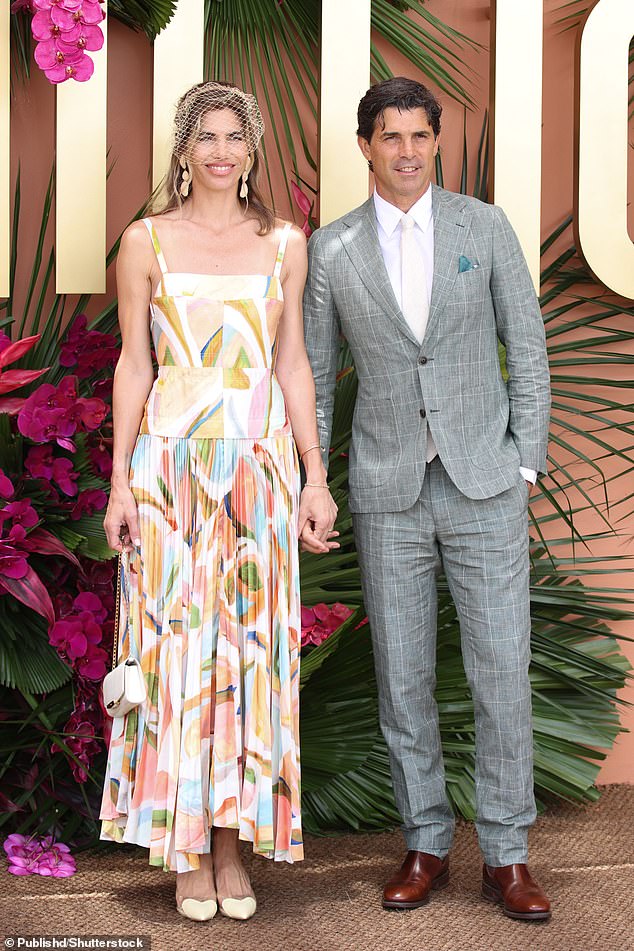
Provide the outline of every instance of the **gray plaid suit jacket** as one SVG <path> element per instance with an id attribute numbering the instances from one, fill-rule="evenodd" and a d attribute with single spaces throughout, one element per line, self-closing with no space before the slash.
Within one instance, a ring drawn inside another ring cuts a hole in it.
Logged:
<path id="1" fill-rule="evenodd" d="M 401 511 L 413 505 L 420 493 L 425 471 L 426 428 L 428 424 L 446 472 L 460 491 L 471 499 L 491 498 L 517 483 L 519 465 L 545 473 L 550 403 L 549 374 L 542 317 L 521 247 L 502 209 L 433 186 L 434 272 L 429 320 L 422 345 L 418 343 L 397 304 L 380 250 L 373 199 L 316 232 L 309 241 L 309 270 L 304 299 L 305 340 L 316 386 L 319 438 L 329 452 L 339 339 L 341 332 L 349 343 L 358 377 L 349 470 L 350 510 L 355 513 Z M 505 346 L 509 382 L 503 380 L 498 358 L 498 338 Z"/>

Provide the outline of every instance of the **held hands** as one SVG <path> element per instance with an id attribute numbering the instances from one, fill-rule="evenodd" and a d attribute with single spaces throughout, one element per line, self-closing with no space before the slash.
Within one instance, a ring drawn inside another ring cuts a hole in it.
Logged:
<path id="1" fill-rule="evenodd" d="M 331 540 L 340 534 L 333 529 L 338 510 L 327 486 L 310 486 L 306 485 L 302 491 L 300 500 L 298 533 L 302 550 L 314 553 L 325 553 L 340 547 L 338 542 Z"/>
<path id="2" fill-rule="evenodd" d="M 119 552 L 132 552 L 140 543 L 140 535 L 137 504 L 133 494 L 129 488 L 118 488 L 112 486 L 107 512 L 103 523 L 108 543 L 111 548 Z"/>

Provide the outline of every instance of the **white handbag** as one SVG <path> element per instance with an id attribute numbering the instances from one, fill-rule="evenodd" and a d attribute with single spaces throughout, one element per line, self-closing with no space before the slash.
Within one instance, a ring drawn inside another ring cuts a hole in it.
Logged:
<path id="1" fill-rule="evenodd" d="M 115 613 L 115 627 L 112 664 L 113 668 L 104 678 L 102 686 L 103 703 L 107 714 L 112 717 L 121 717 L 146 700 L 147 689 L 141 666 L 138 660 L 129 654 L 126 659 L 117 664 L 120 641 L 119 629 L 122 579 L 122 573 L 128 570 L 128 557 L 120 554 L 118 566 L 117 591 Z M 128 618 L 126 614 L 125 626 L 128 627 Z M 128 635 L 128 650 L 130 650 L 130 641 Z"/>

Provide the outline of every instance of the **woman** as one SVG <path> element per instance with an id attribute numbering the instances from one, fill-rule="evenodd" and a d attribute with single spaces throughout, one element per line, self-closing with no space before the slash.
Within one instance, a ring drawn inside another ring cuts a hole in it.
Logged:
<path id="1" fill-rule="evenodd" d="M 264 127 L 255 99 L 232 85 L 205 82 L 190 89 L 178 103 L 166 207 L 159 215 L 131 224 L 122 239 L 117 268 L 122 349 L 114 384 L 114 461 L 110 500 L 104 524 L 110 546 L 130 556 L 121 608 L 129 623 L 129 644 L 140 659 L 148 685 L 148 701 L 113 724 L 101 814 L 102 838 L 148 846 L 151 864 L 176 871 L 176 908 L 187 917 L 206 921 L 219 910 L 230 917 L 249 918 L 256 909 L 255 897 L 239 856 L 238 839 L 250 841 L 254 852 L 289 863 L 303 858 L 299 792 L 299 673 L 300 615 L 297 542 L 314 553 L 334 549 L 336 507 L 327 488 L 317 434 L 313 380 L 303 344 L 301 301 L 307 266 L 304 234 L 298 228 L 276 220 L 257 191 L 258 145 Z M 308 478 L 299 500 L 297 446 Z M 150 331 L 160 369 L 154 381 Z"/>

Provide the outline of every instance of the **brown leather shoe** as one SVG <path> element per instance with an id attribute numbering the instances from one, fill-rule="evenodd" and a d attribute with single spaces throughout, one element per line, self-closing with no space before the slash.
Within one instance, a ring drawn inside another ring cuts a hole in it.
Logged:
<path id="1" fill-rule="evenodd" d="M 482 895 L 488 900 L 502 905 L 504 914 L 511 918 L 521 920 L 548 921 L 551 916 L 550 903 L 545 893 L 530 875 L 526 864 L 515 864 L 499 867 L 491 867 L 485 864 L 483 870 Z"/>
<path id="2" fill-rule="evenodd" d="M 409 850 L 400 870 L 390 880 L 384 888 L 382 904 L 383 908 L 390 910 L 407 910 L 419 907 L 428 901 L 430 891 L 445 887 L 449 881 L 449 867 L 448 858 L 441 859 L 425 852 Z"/>

